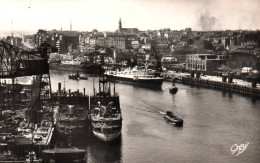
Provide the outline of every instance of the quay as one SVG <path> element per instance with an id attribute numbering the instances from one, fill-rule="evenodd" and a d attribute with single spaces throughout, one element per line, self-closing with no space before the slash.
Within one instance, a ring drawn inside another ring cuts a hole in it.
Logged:
<path id="1" fill-rule="evenodd" d="M 172 74 L 168 74 L 168 79 L 175 81 L 173 82 L 178 82 L 184 84 L 195 85 L 204 87 L 208 87 L 212 88 L 225 90 L 233 92 L 239 93 L 256 97 L 260 98 L 260 85 L 256 83 L 254 87 L 252 83 L 239 79 L 233 79 L 232 77 L 220 76 L 198 75 L 198 73 L 196 77 L 192 77 L 192 74 L 188 73 L 170 73 Z M 228 79 L 228 82 L 225 81 Z"/>

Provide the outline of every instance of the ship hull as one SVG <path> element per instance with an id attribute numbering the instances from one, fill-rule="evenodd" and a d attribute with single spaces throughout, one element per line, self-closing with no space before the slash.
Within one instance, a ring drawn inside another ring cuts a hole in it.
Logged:
<path id="1" fill-rule="evenodd" d="M 82 149 L 72 148 L 58 148 L 54 149 L 44 150 L 42 153 L 44 161 L 45 159 L 48 163 L 48 159 L 50 161 L 52 159 L 59 162 L 73 162 L 73 160 L 83 160 L 85 159 L 85 155 L 86 151 Z"/>
<path id="2" fill-rule="evenodd" d="M 61 120 L 57 119 L 56 127 L 56 130 L 59 136 L 72 136 L 74 137 L 78 135 L 84 134 L 88 129 L 88 120 L 86 115 L 85 119 L 80 122 L 76 122 L 76 121 L 70 123 L 79 123 L 79 125 L 77 126 L 61 125 L 60 126 L 60 121 Z"/>
<path id="3" fill-rule="evenodd" d="M 157 79 L 151 79 L 153 78 L 147 79 L 136 79 L 124 77 L 112 75 L 105 74 L 106 77 L 110 80 L 122 81 L 127 83 L 131 83 L 137 85 L 145 87 L 154 88 L 160 89 L 164 80 L 163 78 Z"/>
<path id="4" fill-rule="evenodd" d="M 62 136 L 76 136 L 84 133 L 87 129 L 87 125 L 81 128 L 77 128 L 69 129 L 69 128 L 66 130 L 61 130 L 57 125 L 56 129 L 59 135 Z"/>
<path id="5" fill-rule="evenodd" d="M 104 68 L 103 70 L 102 65 L 98 64 L 88 64 L 90 65 L 86 64 L 84 64 L 79 67 L 84 70 L 85 73 L 90 74 L 99 74 L 104 72 Z"/>
<path id="6" fill-rule="evenodd" d="M 93 134 L 100 140 L 105 142 L 109 142 L 114 140 L 118 138 L 121 134 L 121 131 L 113 133 L 100 133 L 92 130 Z"/>

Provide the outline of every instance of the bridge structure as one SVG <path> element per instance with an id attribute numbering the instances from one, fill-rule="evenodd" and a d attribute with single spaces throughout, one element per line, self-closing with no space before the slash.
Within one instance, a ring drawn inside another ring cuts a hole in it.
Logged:
<path id="1" fill-rule="evenodd" d="M 0 41 L 0 102 L 0 111 L 9 109 L 12 110 L 16 108 L 15 104 L 18 106 L 24 105 L 27 107 L 31 108 L 38 105 L 41 101 L 51 99 L 51 85 L 50 80 L 48 58 L 51 51 L 51 46 L 45 43 L 38 47 L 37 51 L 28 51 L 5 42 Z"/>

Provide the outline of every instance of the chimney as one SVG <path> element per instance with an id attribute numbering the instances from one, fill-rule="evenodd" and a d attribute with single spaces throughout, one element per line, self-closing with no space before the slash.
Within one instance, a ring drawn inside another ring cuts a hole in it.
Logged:
<path id="1" fill-rule="evenodd" d="M 70 18 L 70 31 L 72 31 L 72 22 Z"/>

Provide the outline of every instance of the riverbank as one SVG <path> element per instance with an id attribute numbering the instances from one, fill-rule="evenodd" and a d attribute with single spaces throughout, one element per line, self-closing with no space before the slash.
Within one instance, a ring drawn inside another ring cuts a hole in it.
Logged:
<path id="1" fill-rule="evenodd" d="M 254 96 L 260 98 L 260 84 L 256 84 L 256 87 L 252 87 L 250 82 L 239 79 L 233 79 L 233 81 L 229 83 L 225 82 L 222 82 L 222 77 L 218 76 L 200 76 L 200 78 L 193 78 L 187 73 L 178 73 L 171 77 L 172 79 L 173 80 L 180 83 L 185 84 L 195 85 L 205 87 L 209 87 L 217 89 L 221 89 L 230 91 L 243 94 L 248 95 Z"/>

